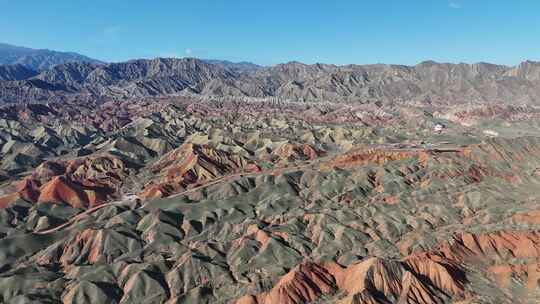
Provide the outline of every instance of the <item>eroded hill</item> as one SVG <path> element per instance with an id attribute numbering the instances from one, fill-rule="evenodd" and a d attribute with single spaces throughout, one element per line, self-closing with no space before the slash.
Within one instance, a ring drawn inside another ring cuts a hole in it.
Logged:
<path id="1" fill-rule="evenodd" d="M 532 303 L 539 297 L 540 212 L 540 139 L 535 106 L 427 107 L 400 105 L 255 102 L 211 102 L 181 98 L 116 101 L 68 101 L 44 104 L 22 104 L 3 107 L 0 116 L 0 301 L 8 303 L 246 303 Z"/>

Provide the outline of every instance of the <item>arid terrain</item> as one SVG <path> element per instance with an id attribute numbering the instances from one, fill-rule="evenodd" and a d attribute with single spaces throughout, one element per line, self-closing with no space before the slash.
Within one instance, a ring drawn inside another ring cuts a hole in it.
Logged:
<path id="1" fill-rule="evenodd" d="M 192 59 L 154 59 L 113 64 L 70 62 L 39 69 L 20 64 L 0 66 L 0 303 L 194 303 L 283 304 L 319 303 L 376 304 L 399 303 L 538 303 L 540 293 L 540 63 L 525 62 L 515 68 L 488 64 L 458 65 L 425 62 L 414 67 L 385 65 L 349 66 L 286 64 L 271 67 Z"/>

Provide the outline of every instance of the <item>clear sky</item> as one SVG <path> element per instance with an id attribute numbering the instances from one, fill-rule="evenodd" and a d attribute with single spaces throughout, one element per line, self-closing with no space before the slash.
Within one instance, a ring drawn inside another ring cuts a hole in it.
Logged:
<path id="1" fill-rule="evenodd" d="M 429 59 L 444 62 L 489 62 L 514 65 L 526 59 L 540 60 L 540 0 L 313 0 L 96 0 L 0 0 L 0 42 L 24 46 L 77 52 L 106 61 L 120 61 L 136 58 L 167 57 L 193 57 L 247 61 L 268 65 L 296 60 L 308 63 L 322 62 L 339 64 L 356 63 L 381 63 L 414 64 Z"/>

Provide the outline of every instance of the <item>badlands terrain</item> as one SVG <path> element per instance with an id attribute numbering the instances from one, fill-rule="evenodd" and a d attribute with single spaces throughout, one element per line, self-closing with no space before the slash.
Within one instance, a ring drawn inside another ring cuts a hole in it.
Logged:
<path id="1" fill-rule="evenodd" d="M 404 303 L 538 303 L 540 292 L 540 63 L 525 62 L 516 67 L 425 62 L 413 67 L 388 65 L 350 66 L 287 64 L 271 67 L 192 59 L 154 59 L 112 64 L 69 62 L 42 69 L 22 64 L 0 66 L 0 303 L 225 303 L 248 304 L 352 303 L 369 304 Z"/>

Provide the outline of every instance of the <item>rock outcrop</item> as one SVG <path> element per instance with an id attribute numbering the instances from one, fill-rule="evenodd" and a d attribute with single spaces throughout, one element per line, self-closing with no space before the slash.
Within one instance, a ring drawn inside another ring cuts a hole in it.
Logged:
<path id="1" fill-rule="evenodd" d="M 247 296 L 238 300 L 236 304 L 253 303 L 258 304 L 289 303 L 294 304 L 309 303 L 315 300 L 323 294 L 330 294 L 340 290 L 348 296 L 339 303 L 418 303 L 422 304 L 437 303 L 445 303 L 450 299 L 458 299 L 464 297 L 465 272 L 454 262 L 437 257 L 425 256 L 411 256 L 402 261 L 394 261 L 375 258 L 369 258 L 364 261 L 349 266 L 345 268 L 333 263 L 320 264 L 308 263 L 300 264 L 279 280 L 271 291 L 253 296 Z"/>

